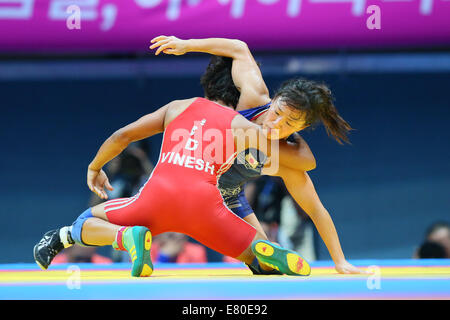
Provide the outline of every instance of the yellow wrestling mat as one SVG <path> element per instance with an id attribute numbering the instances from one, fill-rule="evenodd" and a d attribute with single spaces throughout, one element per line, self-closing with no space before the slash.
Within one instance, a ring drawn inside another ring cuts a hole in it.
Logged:
<path id="1" fill-rule="evenodd" d="M 50 270 L 43 271 L 33 264 L 0 265 L 0 299 L 159 299 L 316 299 L 450 299 L 450 260 L 405 260 L 395 261 L 386 261 L 366 261 L 354 264 L 365 270 L 370 270 L 373 274 L 349 275 L 338 274 L 330 262 L 312 263 L 312 274 L 307 277 L 279 276 L 254 276 L 243 264 L 229 264 L 219 263 L 182 265 L 166 264 L 155 264 L 155 270 L 150 278 L 131 278 L 130 273 L 130 264 L 94 265 L 88 264 L 51 266 Z"/>

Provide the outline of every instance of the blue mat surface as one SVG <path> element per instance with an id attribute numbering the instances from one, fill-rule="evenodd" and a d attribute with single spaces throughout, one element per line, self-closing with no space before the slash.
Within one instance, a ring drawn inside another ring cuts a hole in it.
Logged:
<path id="1" fill-rule="evenodd" d="M 312 273 L 307 277 L 277 276 L 255 276 L 242 264 L 211 263 L 205 264 L 155 264 L 155 271 L 150 278 L 131 278 L 130 273 L 130 264 L 122 263 L 105 265 L 83 264 L 64 264 L 52 266 L 49 270 L 43 271 L 33 264 L 8 264 L 0 265 L 0 300 L 53 300 L 57 299 L 70 300 L 88 299 L 105 300 L 125 299 L 174 300 L 235 300 L 316 299 L 450 299 L 450 259 L 440 260 L 359 260 L 351 261 L 355 266 L 372 271 L 372 275 L 342 275 L 337 273 L 332 262 L 320 261 L 311 263 Z"/>

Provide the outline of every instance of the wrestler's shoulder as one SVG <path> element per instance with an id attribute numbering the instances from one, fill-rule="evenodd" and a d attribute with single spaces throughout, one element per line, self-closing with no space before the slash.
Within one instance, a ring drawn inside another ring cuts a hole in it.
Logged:
<path id="1" fill-rule="evenodd" d="M 168 123 L 178 116 L 180 114 L 192 104 L 198 98 L 194 97 L 194 98 L 175 100 L 174 100 L 169 103 L 165 106 L 166 108 L 166 122 Z"/>
<path id="2" fill-rule="evenodd" d="M 185 108 L 190 105 L 198 99 L 199 99 L 198 97 L 194 97 L 192 98 L 184 99 L 174 100 L 170 103 L 169 104 L 169 109 L 173 109 L 173 110 L 177 109 L 181 109 Z"/>
<path id="3" fill-rule="evenodd" d="M 247 119 L 242 115 L 238 113 L 236 113 L 236 114 L 232 121 L 231 126 L 234 129 L 259 129 L 259 127 L 257 124 L 253 123 Z"/>

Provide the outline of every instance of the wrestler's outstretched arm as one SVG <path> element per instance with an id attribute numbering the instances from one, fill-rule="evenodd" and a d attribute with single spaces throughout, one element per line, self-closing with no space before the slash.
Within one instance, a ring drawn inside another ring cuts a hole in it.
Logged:
<path id="1" fill-rule="evenodd" d="M 87 182 L 89 189 L 103 199 L 107 199 L 108 197 L 104 189 L 105 187 L 112 191 L 112 187 L 105 173 L 102 169 L 104 165 L 121 153 L 130 143 L 147 138 L 156 134 L 163 132 L 165 127 L 177 114 L 173 112 L 181 105 L 187 104 L 191 103 L 193 99 L 172 101 L 154 112 L 146 115 L 116 131 L 102 144 L 93 160 L 88 167 L 87 178 Z"/>
<path id="2" fill-rule="evenodd" d="M 366 273 L 366 272 L 351 265 L 346 259 L 342 250 L 337 232 L 333 222 L 327 210 L 322 204 L 311 180 L 307 172 L 303 172 L 289 169 L 290 168 L 281 167 L 277 175 L 282 178 L 289 192 L 293 198 L 310 217 L 317 229 L 328 250 L 338 272 L 343 274 L 352 273 Z"/>
<path id="3" fill-rule="evenodd" d="M 161 52 L 166 54 L 181 55 L 190 52 L 201 52 L 221 56 L 229 57 L 233 59 L 232 70 L 232 77 L 234 84 L 241 93 L 236 110 L 242 110 L 264 105 L 271 102 L 268 89 L 264 81 L 260 70 L 245 42 L 233 39 L 218 38 L 196 39 L 183 40 L 173 36 L 158 36 L 151 40 L 150 50 L 157 48 L 155 54 L 157 55 Z M 295 142 L 289 142 L 284 140 L 280 141 L 279 161 L 281 165 L 294 169 L 305 171 L 313 170 L 316 166 L 316 162 L 314 156 L 305 140 L 298 134 L 294 134 L 295 138 Z"/>
<path id="4" fill-rule="evenodd" d="M 235 39 L 215 38 L 183 40 L 173 36 L 158 36 L 151 40 L 150 50 L 157 48 L 155 54 L 157 55 L 161 52 L 166 54 L 181 55 L 190 52 L 197 52 L 208 53 L 214 55 L 228 57 L 233 59 L 232 68 L 232 77 L 235 85 L 241 94 L 236 109 L 238 111 L 260 106 L 264 105 L 271 102 L 269 91 L 264 81 L 259 67 L 245 42 Z"/>

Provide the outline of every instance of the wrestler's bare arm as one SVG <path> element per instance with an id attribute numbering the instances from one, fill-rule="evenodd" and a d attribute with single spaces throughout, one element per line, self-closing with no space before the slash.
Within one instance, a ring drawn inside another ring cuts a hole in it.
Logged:
<path id="1" fill-rule="evenodd" d="M 111 136 L 106 139 L 99 149 L 96 155 L 88 167 L 87 176 L 87 182 L 89 189 L 103 199 L 107 199 L 107 195 L 104 189 L 105 187 L 112 191 L 112 188 L 105 173 L 102 169 L 104 165 L 121 153 L 130 143 L 147 138 L 164 131 L 165 127 L 196 98 L 191 99 L 172 101 L 154 112 L 146 115 L 114 132 Z"/>
<path id="2" fill-rule="evenodd" d="M 363 270 L 355 267 L 347 262 L 340 244 L 339 238 L 333 221 L 328 211 L 323 205 L 307 172 L 302 172 L 284 167 L 280 167 L 278 174 L 283 180 L 286 186 L 288 191 L 296 202 L 310 217 L 318 231 L 328 250 L 338 272 L 344 274 L 367 273 Z"/>
<path id="3" fill-rule="evenodd" d="M 215 38 L 183 40 L 173 36 L 158 36 L 151 40 L 150 50 L 157 48 L 156 55 L 162 52 L 166 54 L 181 55 L 190 52 L 199 52 L 208 53 L 214 55 L 228 57 L 233 59 L 232 68 L 232 72 L 233 82 L 241 94 L 236 109 L 238 111 L 264 105 L 271 101 L 268 89 L 264 81 L 259 67 L 245 42 L 235 39 Z"/>

